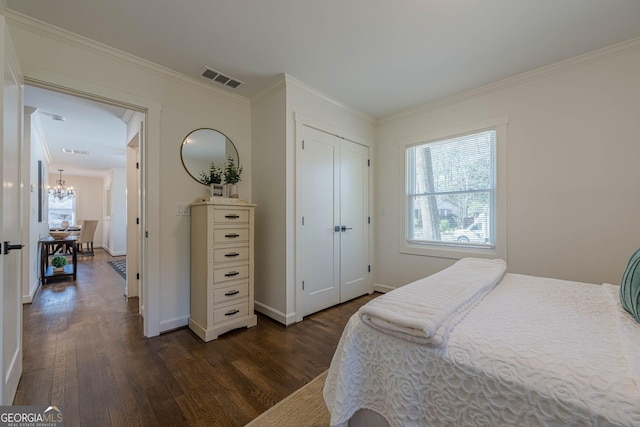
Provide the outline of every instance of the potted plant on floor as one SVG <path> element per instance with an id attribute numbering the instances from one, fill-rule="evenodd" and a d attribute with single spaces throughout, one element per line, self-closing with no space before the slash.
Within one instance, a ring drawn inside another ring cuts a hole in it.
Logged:
<path id="1" fill-rule="evenodd" d="M 64 267 L 68 264 L 68 259 L 64 256 L 59 255 L 54 257 L 53 257 L 51 261 L 51 264 L 54 268 L 54 272 L 60 272 L 64 271 Z"/>

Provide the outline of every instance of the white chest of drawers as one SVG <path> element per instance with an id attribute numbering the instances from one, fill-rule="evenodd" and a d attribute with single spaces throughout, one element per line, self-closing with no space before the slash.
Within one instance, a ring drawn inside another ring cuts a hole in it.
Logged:
<path id="1" fill-rule="evenodd" d="M 191 292 L 189 327 L 204 341 L 214 340 L 221 334 L 240 327 L 251 327 L 257 325 L 257 318 L 254 312 L 254 205 L 232 203 L 202 202 L 191 205 Z"/>

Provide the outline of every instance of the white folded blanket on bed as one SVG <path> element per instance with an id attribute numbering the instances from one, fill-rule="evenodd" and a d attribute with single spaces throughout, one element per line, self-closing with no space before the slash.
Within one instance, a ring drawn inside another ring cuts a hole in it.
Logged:
<path id="1" fill-rule="evenodd" d="M 427 277 L 393 290 L 369 302 L 358 311 L 363 322 L 387 334 L 413 342 L 436 347 L 444 346 L 451 331 L 470 309 L 489 293 L 502 278 L 506 271 L 506 263 L 500 259 L 491 260 L 475 258 L 465 258 L 456 262 L 453 266 Z"/>

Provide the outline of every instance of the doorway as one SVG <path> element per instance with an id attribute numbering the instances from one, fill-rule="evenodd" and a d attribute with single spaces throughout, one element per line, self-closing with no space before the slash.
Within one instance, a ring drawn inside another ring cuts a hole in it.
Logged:
<path id="1" fill-rule="evenodd" d="M 103 206 L 111 206 L 108 212 L 104 210 L 100 218 L 102 222 L 113 226 L 114 222 L 112 217 L 113 205 L 110 200 L 104 199 L 109 193 L 115 197 L 114 184 L 117 179 L 121 181 L 122 204 L 126 206 L 121 219 L 122 229 L 121 246 L 112 246 L 108 252 L 114 255 L 128 254 L 127 259 L 134 259 L 128 263 L 127 276 L 137 279 L 134 284 L 130 284 L 122 291 L 130 297 L 141 295 L 139 307 L 154 311 L 154 304 L 145 304 L 143 292 L 138 291 L 141 281 L 137 280 L 145 262 L 145 246 L 139 231 L 133 234 L 133 240 L 127 238 L 129 231 L 127 225 L 129 215 L 138 218 L 137 228 L 143 227 L 145 218 L 141 213 L 145 205 L 142 195 L 144 194 L 144 180 L 141 175 L 145 169 L 145 149 L 146 141 L 143 131 L 149 116 L 149 106 L 143 107 L 130 103 L 126 96 L 122 99 L 107 98 L 97 92 L 89 92 L 75 88 L 62 87 L 52 83 L 37 81 L 25 77 L 25 83 L 30 87 L 53 92 L 62 96 L 74 98 L 88 109 L 90 105 L 100 104 L 105 109 L 125 122 L 119 148 L 109 148 L 122 153 L 122 172 L 119 177 L 111 176 L 100 195 L 104 200 Z M 153 321 L 155 316 L 143 316 L 144 335 L 148 337 L 158 335 L 159 325 Z M 135 146 L 137 168 L 132 169 L 127 166 L 128 147 Z M 85 149 L 76 141 L 75 146 L 69 148 L 78 151 L 64 154 L 83 156 L 83 151 L 96 150 L 96 144 Z M 113 244 L 114 230 L 103 230 L 102 243 L 108 245 Z M 42 113 L 46 118 L 65 122 L 64 116 L 58 118 L 54 111 L 43 110 Z M 75 164 L 67 159 L 63 166 L 67 168 L 73 168 Z M 133 204 L 124 194 L 131 195 L 135 198 Z M 144 311 L 138 310 L 141 315 Z M 32 106 L 38 108 L 38 104 Z"/>

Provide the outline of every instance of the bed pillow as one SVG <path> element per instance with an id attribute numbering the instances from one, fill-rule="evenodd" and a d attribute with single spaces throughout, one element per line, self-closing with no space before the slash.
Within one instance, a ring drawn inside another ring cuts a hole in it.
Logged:
<path id="1" fill-rule="evenodd" d="M 638 249 L 631 258 L 627 266 L 623 275 L 620 290 L 620 300 L 622 305 L 627 312 L 631 313 L 638 322 L 640 322 L 640 249 Z"/>

